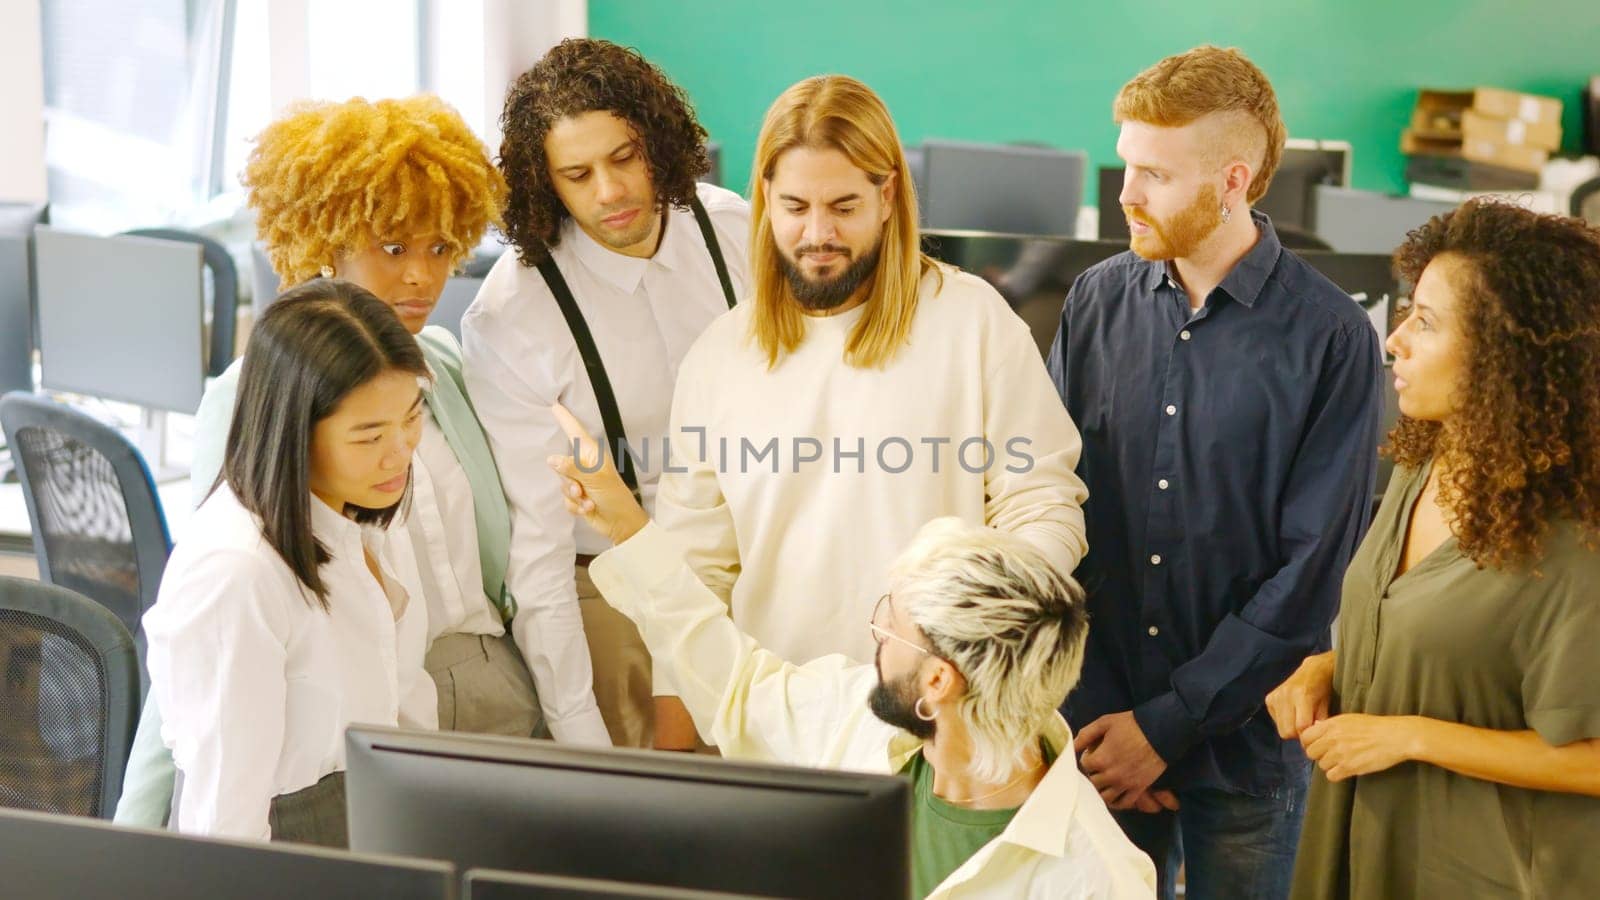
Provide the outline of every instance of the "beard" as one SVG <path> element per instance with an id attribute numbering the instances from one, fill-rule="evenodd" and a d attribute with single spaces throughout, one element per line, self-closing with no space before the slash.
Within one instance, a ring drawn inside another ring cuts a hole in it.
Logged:
<path id="1" fill-rule="evenodd" d="M 849 249 L 840 245 L 801 245 L 795 249 L 795 260 L 791 261 L 785 253 L 778 252 L 779 264 L 795 299 L 803 308 L 813 311 L 827 311 L 842 305 L 865 283 L 876 273 L 881 253 L 882 241 L 881 236 L 869 252 L 857 259 L 851 259 Z M 799 267 L 798 261 L 805 253 L 828 252 L 843 254 L 848 263 L 837 275 L 819 280 L 809 279 Z"/>
<path id="2" fill-rule="evenodd" d="M 1192 257 L 1221 224 L 1219 196 L 1214 186 L 1209 184 L 1203 187 L 1192 203 L 1163 222 L 1151 220 L 1138 210 L 1124 206 L 1124 213 L 1129 219 L 1148 225 L 1151 229 L 1149 234 L 1132 236 L 1129 248 L 1145 260 L 1160 261 Z"/>
<path id="3" fill-rule="evenodd" d="M 936 721 L 922 719 L 916 713 L 915 671 L 895 681 L 887 681 L 882 677 L 881 662 L 878 666 L 879 680 L 869 695 L 868 702 L 870 711 L 885 723 L 902 730 L 923 741 L 931 741 L 937 732 Z"/>

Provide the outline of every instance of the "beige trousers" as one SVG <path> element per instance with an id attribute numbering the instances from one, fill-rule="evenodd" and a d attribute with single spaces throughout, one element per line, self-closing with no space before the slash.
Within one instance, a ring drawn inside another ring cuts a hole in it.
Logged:
<path id="1" fill-rule="evenodd" d="M 425 666 L 437 687 L 439 728 L 445 730 L 527 737 L 548 737 L 534 683 L 523 657 L 509 632 L 498 637 L 472 634 L 443 635 L 431 645 L 425 657 Z"/>
<path id="2" fill-rule="evenodd" d="M 653 687 L 650 658 L 643 641 L 631 620 L 607 604 L 591 580 L 586 566 L 577 566 L 576 585 L 583 623 L 592 660 L 594 692 L 598 707 L 614 744 L 621 747 L 648 748 L 653 744 L 654 728 Z"/>

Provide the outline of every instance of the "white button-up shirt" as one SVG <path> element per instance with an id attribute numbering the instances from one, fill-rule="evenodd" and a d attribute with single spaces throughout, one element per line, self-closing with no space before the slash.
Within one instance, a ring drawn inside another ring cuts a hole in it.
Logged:
<path id="1" fill-rule="evenodd" d="M 404 548 L 416 554 L 422 591 L 428 607 L 429 643 L 444 635 L 461 633 L 499 636 L 505 632 L 500 613 L 485 597 L 473 493 L 468 477 L 430 410 L 426 412 L 420 441 L 413 458 L 413 496 L 401 538 L 409 537 Z"/>
<path id="2" fill-rule="evenodd" d="M 352 723 L 437 727 L 436 691 L 422 665 L 427 637 L 426 605 L 409 599 L 417 578 L 414 566 L 395 567 L 388 543 L 406 535 L 358 525 L 312 497 L 312 531 L 331 556 L 319 570 L 330 607 L 324 611 L 262 535 L 258 521 L 224 484 L 194 513 L 188 533 L 168 561 L 156 604 L 144 617 L 152 689 L 163 715 L 162 737 L 183 776 L 176 828 L 188 833 L 269 840 L 269 808 L 274 797 L 300 790 L 345 767 L 344 730 Z M 378 562 L 382 584 L 366 565 L 366 552 Z"/>
<path id="3" fill-rule="evenodd" d="M 589 571 L 607 600 L 637 624 L 657 666 L 671 666 L 674 682 L 702 734 L 707 734 L 726 757 L 882 773 L 900 772 L 920 748 L 920 741 L 873 716 L 866 701 L 877 680 L 876 669 L 833 654 L 797 667 L 766 651 L 732 622 L 722 601 L 698 580 L 684 558 L 680 542 L 650 523 L 635 536 L 597 559 Z M 975 900 L 1072 900 L 1076 898 L 1153 898 L 1156 884 L 1152 861 L 1125 836 L 1086 777 L 1076 768 L 1068 726 L 1057 714 L 1042 735 L 1058 758 L 1001 834 L 970 857 L 928 896 L 928 900 L 960 897 Z"/>
<path id="4" fill-rule="evenodd" d="M 560 741 L 587 740 L 610 743 L 591 694 L 592 669 L 576 598 L 574 557 L 603 551 L 608 542 L 565 512 L 559 479 L 547 467 L 546 457 L 571 451 L 548 407 L 559 400 L 595 435 L 605 439 L 596 397 L 570 329 L 542 276 L 508 251 L 495 265 L 462 322 L 464 372 L 471 400 L 491 443 L 511 511 L 511 543 L 507 582 L 519 608 L 511 627 L 541 689 L 541 701 L 553 735 Z M 630 443 L 649 454 L 635 465 L 645 506 L 653 509 L 678 366 L 699 333 L 728 307 L 711 257 L 691 211 L 670 209 L 656 254 L 647 260 L 622 255 L 599 244 L 567 219 L 552 254 L 589 326 L 611 382 Z M 702 183 L 697 193 L 710 218 L 737 297 L 748 290 L 748 204 L 735 193 Z"/>

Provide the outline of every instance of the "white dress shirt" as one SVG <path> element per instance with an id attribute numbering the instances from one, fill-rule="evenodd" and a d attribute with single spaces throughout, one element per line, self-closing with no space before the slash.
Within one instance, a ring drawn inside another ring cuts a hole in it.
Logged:
<path id="1" fill-rule="evenodd" d="M 512 631 L 541 687 L 541 700 L 554 737 L 573 741 L 575 730 L 609 743 L 592 695 L 592 667 L 582 629 L 573 570 L 575 554 L 598 554 L 607 541 L 565 512 L 559 480 L 546 464 L 547 456 L 571 452 L 548 407 L 559 400 L 596 436 L 605 435 L 594 391 L 566 321 L 540 273 L 508 252 L 496 263 L 462 321 L 464 372 L 470 395 L 498 463 L 512 515 L 508 585 L 519 606 Z M 568 218 L 552 255 L 585 318 L 606 367 L 630 443 L 650 453 L 636 467 L 645 508 L 652 510 L 678 366 L 702 330 L 728 306 L 700 229 L 688 209 L 669 210 L 658 250 L 649 260 L 625 256 L 598 244 Z M 738 298 L 748 290 L 748 204 L 734 193 L 702 183 L 697 192 L 710 218 Z"/>
<path id="2" fill-rule="evenodd" d="M 444 635 L 461 633 L 500 636 L 505 632 L 499 611 L 491 605 L 484 592 L 474 500 L 467 475 L 430 410 L 425 413 L 421 439 L 413 458 L 413 494 L 404 528 L 408 540 L 396 540 L 417 557 L 417 567 L 428 611 L 429 643 Z"/>
<path id="3" fill-rule="evenodd" d="M 262 535 L 259 522 L 224 484 L 193 514 L 191 529 L 168 561 L 156 604 L 144 617 L 152 689 L 163 715 L 162 737 L 183 776 L 176 826 L 180 832 L 270 840 L 269 811 L 272 798 L 302 789 L 345 767 L 344 730 L 354 723 L 436 728 L 437 693 L 423 666 L 428 631 L 426 604 L 408 602 L 418 577 L 413 566 L 397 565 L 388 545 L 406 535 L 356 524 L 312 497 L 312 531 L 331 557 L 319 570 L 329 605 L 324 611 Z M 382 585 L 365 563 L 366 552 L 378 562 Z"/>
<path id="4" fill-rule="evenodd" d="M 837 653 L 796 666 L 764 648 L 731 621 L 721 600 L 700 582 L 684 558 L 682 544 L 658 525 L 648 524 L 638 534 L 597 558 L 589 571 L 607 600 L 636 623 L 658 667 L 668 668 L 695 723 L 730 758 L 881 773 L 901 772 L 922 743 L 870 713 L 867 698 L 879 679 L 874 665 L 854 663 Z M 1153 898 L 1156 884 L 1152 861 L 1126 837 L 1087 778 L 1077 769 L 1069 727 L 1056 713 L 1041 735 L 1058 757 L 1001 834 L 970 857 L 929 894 L 927 900 L 959 897 L 974 900 L 1069 900 Z M 854 626 L 866 632 L 865 618 Z"/>

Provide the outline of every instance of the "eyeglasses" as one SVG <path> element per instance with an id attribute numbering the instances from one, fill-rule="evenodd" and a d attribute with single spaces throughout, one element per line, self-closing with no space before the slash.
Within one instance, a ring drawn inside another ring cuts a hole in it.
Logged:
<path id="1" fill-rule="evenodd" d="M 932 651 L 894 633 L 879 624 L 890 607 L 891 594 L 886 593 L 879 598 L 874 608 L 872 616 L 868 624 L 876 642 L 881 645 L 887 640 L 893 640 L 903 644 L 924 654 L 933 655 Z"/>

